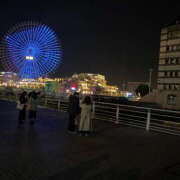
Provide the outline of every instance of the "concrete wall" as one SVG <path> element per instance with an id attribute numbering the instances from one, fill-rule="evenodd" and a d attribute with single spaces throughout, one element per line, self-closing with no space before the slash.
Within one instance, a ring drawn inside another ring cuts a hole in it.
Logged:
<path id="1" fill-rule="evenodd" d="M 180 92 L 178 91 L 155 91 L 144 97 L 139 101 L 144 102 L 154 103 L 158 104 L 161 107 L 165 109 L 178 110 L 180 110 Z M 175 104 L 173 105 L 169 105 L 168 102 L 168 95 L 172 95 L 176 96 L 175 100 Z"/>

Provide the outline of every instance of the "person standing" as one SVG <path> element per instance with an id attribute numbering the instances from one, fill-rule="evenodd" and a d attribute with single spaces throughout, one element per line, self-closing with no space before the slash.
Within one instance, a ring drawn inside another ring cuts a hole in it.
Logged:
<path id="1" fill-rule="evenodd" d="M 38 94 L 34 91 L 30 94 L 28 106 L 29 106 L 29 116 L 30 124 L 32 124 L 33 125 L 36 119 L 37 110 L 38 104 Z"/>
<path id="2" fill-rule="evenodd" d="M 76 115 L 77 117 L 79 113 L 80 115 L 80 111 L 79 98 L 79 93 L 76 92 L 72 95 L 70 95 L 69 100 L 68 108 L 69 118 L 68 126 L 68 130 L 70 133 L 74 133 L 75 131 L 75 121 Z"/>
<path id="3" fill-rule="evenodd" d="M 86 96 L 80 106 L 81 108 L 81 116 L 79 126 L 79 131 L 80 135 L 83 135 L 88 136 L 89 132 L 90 134 L 91 124 L 91 116 L 92 106 L 92 102 L 90 96 Z"/>
<path id="4" fill-rule="evenodd" d="M 25 90 L 20 96 L 18 103 L 19 114 L 18 121 L 19 125 L 22 125 L 24 122 L 26 118 L 26 110 L 27 98 L 27 94 Z"/>

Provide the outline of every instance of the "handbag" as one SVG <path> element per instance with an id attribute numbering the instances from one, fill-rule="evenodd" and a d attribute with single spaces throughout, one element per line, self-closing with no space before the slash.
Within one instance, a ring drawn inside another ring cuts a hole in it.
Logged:
<path id="1" fill-rule="evenodd" d="M 21 104 L 19 100 L 17 103 L 17 109 L 22 110 L 23 110 L 24 106 L 24 104 Z"/>
<path id="2" fill-rule="evenodd" d="M 27 110 L 31 110 L 31 105 L 27 105 Z"/>

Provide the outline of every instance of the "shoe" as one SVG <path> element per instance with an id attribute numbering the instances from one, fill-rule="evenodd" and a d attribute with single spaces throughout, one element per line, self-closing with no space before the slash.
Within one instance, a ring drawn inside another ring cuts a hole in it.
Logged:
<path id="1" fill-rule="evenodd" d="M 20 126 L 24 124 L 24 123 L 25 122 L 21 121 L 17 124 Z"/>

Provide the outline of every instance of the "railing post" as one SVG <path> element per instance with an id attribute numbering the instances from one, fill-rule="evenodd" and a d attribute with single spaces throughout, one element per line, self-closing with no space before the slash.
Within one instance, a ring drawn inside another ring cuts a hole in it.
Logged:
<path id="1" fill-rule="evenodd" d="M 18 99 L 18 94 L 16 92 L 15 96 L 15 100 L 17 103 Z"/>
<path id="2" fill-rule="evenodd" d="M 45 98 L 45 106 L 47 106 L 47 98 Z"/>
<path id="3" fill-rule="evenodd" d="M 118 124 L 119 122 L 119 105 L 117 105 L 116 110 L 116 119 L 115 123 Z"/>
<path id="4" fill-rule="evenodd" d="M 147 116 L 146 129 L 146 131 L 149 131 L 150 127 L 150 123 L 151 115 L 151 109 L 148 109 Z"/>
<path id="5" fill-rule="evenodd" d="M 92 119 L 96 118 L 95 117 L 95 101 L 93 101 L 92 112 Z"/>
<path id="6" fill-rule="evenodd" d="M 61 102 L 59 98 L 58 103 L 58 111 L 60 111 L 60 108 Z"/>

